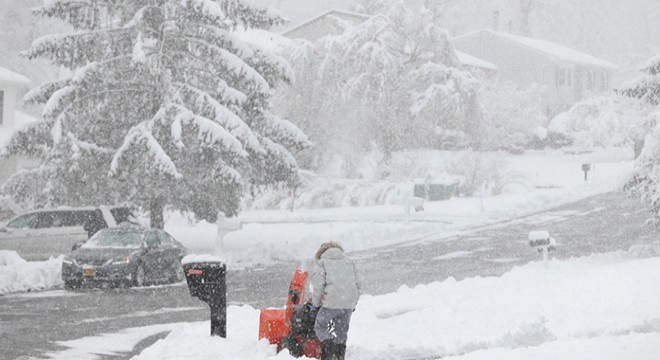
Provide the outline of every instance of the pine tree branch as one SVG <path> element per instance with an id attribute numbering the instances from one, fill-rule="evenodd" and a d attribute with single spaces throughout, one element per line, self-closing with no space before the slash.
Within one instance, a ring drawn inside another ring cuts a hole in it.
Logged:
<path id="1" fill-rule="evenodd" d="M 241 58 L 225 49 L 207 42 L 190 36 L 184 35 L 185 38 L 191 43 L 195 43 L 199 45 L 203 48 L 220 57 L 225 64 L 216 64 L 224 68 L 225 71 L 232 73 L 235 78 L 240 79 L 244 79 L 254 83 L 257 89 L 264 93 L 269 93 L 270 87 L 266 79 Z"/>

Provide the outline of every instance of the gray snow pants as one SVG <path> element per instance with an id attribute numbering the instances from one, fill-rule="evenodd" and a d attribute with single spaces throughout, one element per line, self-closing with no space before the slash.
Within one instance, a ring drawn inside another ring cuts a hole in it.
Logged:
<path id="1" fill-rule="evenodd" d="M 333 338 L 329 324 L 332 320 L 334 323 L 334 330 L 335 338 L 334 343 L 341 344 L 345 344 L 347 340 L 347 334 L 349 329 L 349 325 L 353 309 L 332 309 L 321 307 L 318 312 L 316 319 L 314 329 L 317 337 L 321 342 Z"/>

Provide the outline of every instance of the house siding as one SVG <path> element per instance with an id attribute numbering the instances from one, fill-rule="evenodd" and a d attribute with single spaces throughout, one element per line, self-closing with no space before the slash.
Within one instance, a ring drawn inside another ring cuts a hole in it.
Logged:
<path id="1" fill-rule="evenodd" d="M 18 123 L 24 124 L 27 115 L 23 114 L 23 118 L 16 120 L 17 114 L 16 108 L 17 103 L 18 91 L 29 84 L 29 79 L 25 78 L 21 75 L 0 67 L 0 91 L 3 97 L 2 106 L 2 123 L 0 123 L 0 146 L 4 146 L 8 144 L 12 133 L 16 130 Z M 6 182 L 12 175 L 21 170 L 35 167 L 39 163 L 35 160 L 24 156 L 14 156 L 0 159 L 0 186 Z"/>
<path id="2" fill-rule="evenodd" d="M 3 94 L 2 109 L 2 120 L 0 123 L 0 125 L 6 125 L 13 126 L 14 113 L 16 110 L 16 91 L 14 87 L 10 84 L 4 83 L 0 81 L 0 90 Z"/>
<path id="3" fill-rule="evenodd" d="M 574 63 L 558 59 L 542 52 L 499 37 L 494 33 L 485 31 L 454 40 L 453 45 L 457 49 L 495 64 L 498 68 L 498 80 L 509 80 L 524 88 L 536 84 L 543 86 L 543 97 L 547 112 L 551 116 L 568 108 L 576 102 L 582 100 L 588 95 L 600 93 L 609 89 L 611 81 L 611 70 L 600 67 Z M 587 85 L 588 72 L 596 74 L 598 84 L 590 90 Z M 564 76 L 569 75 L 564 85 L 559 85 L 559 76 L 562 69 Z M 601 86 L 603 76 L 605 80 L 606 87 Z"/>
<path id="4" fill-rule="evenodd" d="M 558 90 L 556 84 L 556 77 L 558 66 L 557 62 L 549 61 L 547 56 L 531 51 L 513 43 L 509 43 L 490 33 L 485 33 L 453 42 L 455 48 L 493 63 L 498 66 L 499 80 L 509 80 L 520 85 L 529 86 L 533 84 L 544 86 L 547 90 L 549 103 L 561 102 L 559 98 L 563 98 L 567 95 Z"/>

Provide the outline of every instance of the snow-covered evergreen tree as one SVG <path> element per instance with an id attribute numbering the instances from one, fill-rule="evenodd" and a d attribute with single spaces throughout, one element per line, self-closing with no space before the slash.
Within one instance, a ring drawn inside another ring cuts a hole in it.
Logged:
<path id="1" fill-rule="evenodd" d="M 634 98 L 638 98 L 651 107 L 651 114 L 648 118 L 645 128 L 651 129 L 650 133 L 643 131 L 643 148 L 640 155 L 637 159 L 635 171 L 633 177 L 626 185 L 626 189 L 634 196 L 638 197 L 649 206 L 654 217 L 656 225 L 660 225 L 660 98 L 660 54 L 647 61 L 642 70 L 646 73 L 626 86 L 626 88 L 619 90 L 624 94 Z"/>
<path id="2" fill-rule="evenodd" d="M 632 97 L 641 99 L 652 105 L 660 105 L 660 55 L 657 55 L 647 61 L 641 69 L 641 71 L 645 74 L 630 83 L 624 88 L 619 91 L 625 95 Z"/>
<path id="3" fill-rule="evenodd" d="M 289 150 L 306 145 L 306 137 L 298 128 L 273 113 L 269 99 L 273 88 L 288 80 L 292 72 L 285 61 L 255 46 L 243 42 L 231 33 L 237 28 L 268 27 L 281 21 L 278 17 L 243 0 L 112 0 L 84 1 L 50 0 L 38 11 L 43 15 L 64 20 L 73 26 L 75 32 L 45 36 L 37 40 L 25 54 L 29 58 L 47 58 L 54 64 L 71 70 L 71 77 L 42 85 L 26 95 L 26 102 L 44 103 L 44 124 L 13 138 L 10 152 L 29 152 L 42 155 L 45 165 L 27 176 L 39 175 L 44 185 L 40 204 L 78 204 L 127 202 L 150 210 L 152 227 L 163 227 L 162 208 L 168 204 L 177 209 L 193 212 L 200 218 L 214 222 L 219 210 L 231 215 L 237 213 L 243 185 L 295 181 L 297 165 Z M 12 179 L 11 184 L 20 184 L 20 179 Z"/>

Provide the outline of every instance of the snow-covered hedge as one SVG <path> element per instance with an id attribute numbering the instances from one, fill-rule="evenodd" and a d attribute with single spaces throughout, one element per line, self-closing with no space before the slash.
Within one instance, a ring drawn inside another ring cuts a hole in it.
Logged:
<path id="1" fill-rule="evenodd" d="M 497 152 L 482 153 L 469 150 L 455 152 L 431 150 L 408 150 L 393 153 L 391 158 L 386 162 L 377 154 L 372 152 L 361 158 L 352 159 L 353 164 L 348 166 L 344 164 L 328 169 L 333 174 L 323 173 L 318 174 L 308 173 L 303 178 L 303 186 L 293 191 L 289 189 L 268 190 L 255 196 L 243 204 L 250 209 L 291 209 L 291 207 L 308 209 L 355 206 L 370 206 L 390 204 L 394 198 L 413 195 L 413 188 L 416 180 L 430 183 L 449 178 L 456 179 L 462 195 L 470 196 L 481 190 L 487 190 L 492 194 L 500 193 L 507 180 L 506 167 L 503 153 Z M 346 167 L 352 168 L 350 174 L 358 178 L 347 176 Z"/>
<path id="2" fill-rule="evenodd" d="M 556 116 L 548 126 L 549 133 L 561 134 L 568 138 L 572 139 L 575 146 L 585 148 L 601 147 L 626 146 L 633 143 L 636 133 L 643 124 L 645 118 L 644 111 L 637 100 L 615 95 L 609 95 L 590 98 L 576 104 L 569 110 Z"/>

